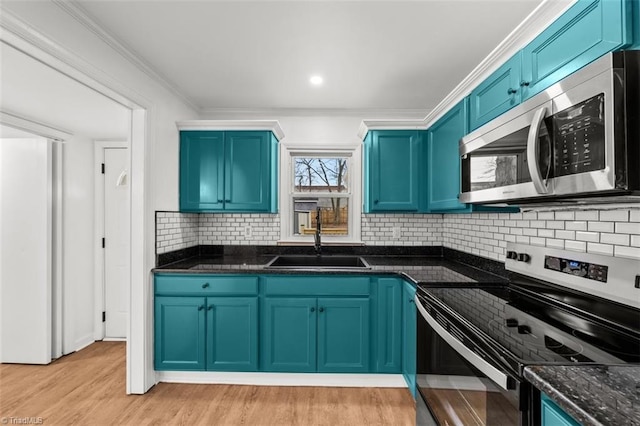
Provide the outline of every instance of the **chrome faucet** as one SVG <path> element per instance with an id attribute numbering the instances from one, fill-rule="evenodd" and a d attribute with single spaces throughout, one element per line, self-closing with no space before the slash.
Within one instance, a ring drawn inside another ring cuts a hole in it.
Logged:
<path id="1" fill-rule="evenodd" d="M 316 231 L 314 235 L 314 246 L 316 254 L 316 255 L 320 256 L 322 251 L 321 240 L 321 211 L 320 207 L 317 207 L 316 214 Z"/>

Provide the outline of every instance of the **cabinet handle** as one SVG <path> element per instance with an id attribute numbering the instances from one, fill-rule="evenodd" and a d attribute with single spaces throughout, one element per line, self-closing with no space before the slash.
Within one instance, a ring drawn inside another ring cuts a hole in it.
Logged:
<path id="1" fill-rule="evenodd" d="M 517 93 L 517 89 L 509 88 L 507 92 L 508 95 L 512 95 L 516 93 Z"/>
<path id="2" fill-rule="evenodd" d="M 202 288 L 204 289 L 209 288 L 209 283 L 204 283 L 203 285 L 202 283 Z"/>
<path id="3" fill-rule="evenodd" d="M 521 87 L 528 87 L 530 84 L 530 82 L 526 81 L 522 81 L 520 84 Z"/>
<path id="4" fill-rule="evenodd" d="M 322 312 L 320 313 L 324 312 L 324 308 L 322 306 L 320 309 L 319 307 L 319 312 Z"/>
<path id="5" fill-rule="evenodd" d="M 214 305 L 209 305 L 207 309 L 207 310 L 211 311 L 214 307 Z"/>
<path id="6" fill-rule="evenodd" d="M 200 305 L 198 308 L 198 311 L 202 311 L 204 309 L 204 305 Z"/>
<path id="7" fill-rule="evenodd" d="M 224 201 L 225 203 L 229 203 L 232 201 L 229 199 L 225 199 Z"/>
<path id="8" fill-rule="evenodd" d="M 374 200 L 374 204 L 378 204 L 379 202 L 379 200 Z"/>
<path id="9" fill-rule="evenodd" d="M 218 199 L 217 201 L 218 203 L 222 203 L 225 201 L 222 199 Z"/>
<path id="10" fill-rule="evenodd" d="M 311 307 L 310 310 L 310 312 L 315 312 L 315 308 L 313 307 Z"/>
<path id="11" fill-rule="evenodd" d="M 410 298 L 409 303 L 415 303 L 415 302 L 412 298 L 411 300 Z"/>

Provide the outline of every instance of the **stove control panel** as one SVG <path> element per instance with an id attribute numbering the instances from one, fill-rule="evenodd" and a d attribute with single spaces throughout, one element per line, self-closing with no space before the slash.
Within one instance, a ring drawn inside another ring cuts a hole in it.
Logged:
<path id="1" fill-rule="evenodd" d="M 607 282 L 608 266 L 601 265 L 580 261 L 547 255 L 545 257 L 544 268 L 584 278 L 602 282 Z"/>

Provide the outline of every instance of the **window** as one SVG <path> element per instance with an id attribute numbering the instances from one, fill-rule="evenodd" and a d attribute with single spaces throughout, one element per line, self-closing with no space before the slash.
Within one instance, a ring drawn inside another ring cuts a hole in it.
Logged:
<path id="1" fill-rule="evenodd" d="M 316 229 L 318 215 L 321 223 L 321 232 L 324 243 L 339 242 L 352 242 L 360 239 L 360 209 L 353 206 L 359 206 L 360 196 L 353 193 L 354 184 L 359 185 L 361 181 L 355 182 L 354 173 L 360 169 L 360 164 L 354 162 L 354 150 L 319 151 L 305 150 L 290 150 L 285 159 L 287 167 L 283 167 L 282 188 L 289 191 L 283 191 L 281 202 L 282 226 L 282 240 L 312 242 Z"/>

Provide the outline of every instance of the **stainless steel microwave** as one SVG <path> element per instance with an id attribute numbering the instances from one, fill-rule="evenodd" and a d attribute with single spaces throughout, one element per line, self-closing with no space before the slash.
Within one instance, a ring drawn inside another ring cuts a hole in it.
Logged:
<path id="1" fill-rule="evenodd" d="M 640 98 L 640 50 L 611 53 L 597 60 L 497 118 L 462 138 L 459 145 L 462 175 L 460 200 L 465 203 L 500 204 L 520 204 L 553 200 L 588 199 L 595 201 L 595 197 L 618 196 L 622 199 L 640 201 Z"/>

